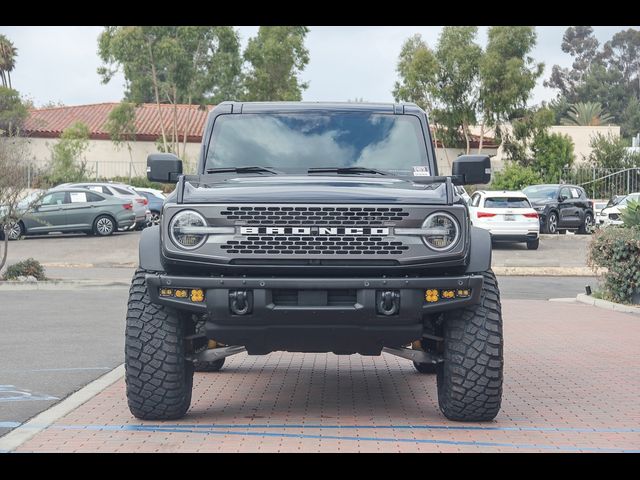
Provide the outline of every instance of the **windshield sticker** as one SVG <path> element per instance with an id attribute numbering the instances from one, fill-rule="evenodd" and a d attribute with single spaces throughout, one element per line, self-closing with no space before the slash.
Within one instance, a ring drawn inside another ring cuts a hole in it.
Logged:
<path id="1" fill-rule="evenodd" d="M 413 176 L 430 176 L 430 172 L 426 166 L 413 166 Z"/>

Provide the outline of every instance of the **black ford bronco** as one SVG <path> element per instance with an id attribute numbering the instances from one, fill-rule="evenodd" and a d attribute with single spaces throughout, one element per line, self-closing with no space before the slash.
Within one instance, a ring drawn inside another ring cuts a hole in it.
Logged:
<path id="1" fill-rule="evenodd" d="M 383 352 L 410 359 L 419 373 L 436 373 L 439 407 L 448 419 L 463 421 L 491 421 L 500 410 L 503 378 L 503 348 L 500 294 L 491 266 L 491 240 L 488 232 L 470 225 L 468 208 L 456 192 L 455 185 L 488 183 L 491 171 L 488 156 L 459 156 L 453 163 L 451 176 L 439 176 L 426 113 L 414 104 L 314 103 L 250 103 L 224 102 L 212 109 L 206 124 L 196 175 L 182 175 L 182 161 L 170 154 L 151 154 L 146 162 L 149 180 L 178 184 L 164 203 L 160 225 L 144 230 L 140 241 L 139 264 L 130 289 L 126 326 L 126 380 L 129 409 L 140 419 L 176 419 L 182 417 L 190 407 L 194 370 L 219 371 L 227 356 L 245 351 L 252 356 L 278 351 L 378 355 Z"/>

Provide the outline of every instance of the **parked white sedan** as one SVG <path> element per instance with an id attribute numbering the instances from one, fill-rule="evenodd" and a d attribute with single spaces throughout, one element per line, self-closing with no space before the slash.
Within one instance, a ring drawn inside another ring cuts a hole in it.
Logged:
<path id="1" fill-rule="evenodd" d="M 487 230 L 491 233 L 492 241 L 499 242 L 525 242 L 530 250 L 538 250 L 539 242 L 539 233 L 540 227 L 538 214 L 532 207 L 526 195 L 519 191 L 477 191 L 472 195 L 469 205 L 470 216 L 473 225 Z"/>

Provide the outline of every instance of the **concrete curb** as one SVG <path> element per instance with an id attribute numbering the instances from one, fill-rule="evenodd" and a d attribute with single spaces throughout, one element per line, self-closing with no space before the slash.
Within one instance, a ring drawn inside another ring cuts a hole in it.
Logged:
<path id="1" fill-rule="evenodd" d="M 528 266 L 493 266 L 492 269 L 496 275 L 507 276 L 588 276 L 590 277 L 595 275 L 593 271 L 588 267 L 571 267 L 549 266 L 532 267 Z"/>
<path id="2" fill-rule="evenodd" d="M 85 386 L 62 401 L 34 417 L 4 436 L 0 438 L 0 451 L 10 452 L 59 419 L 65 416 L 101 392 L 124 376 L 124 363 Z"/>
<path id="3" fill-rule="evenodd" d="M 5 281 L 0 281 L 0 291 L 50 290 L 62 290 L 89 287 L 115 287 L 130 286 L 130 281 L 123 281 L 111 280 L 107 281 L 93 280 L 47 280 L 49 281 L 29 282 Z"/>
<path id="4" fill-rule="evenodd" d="M 627 305 L 620 304 L 592 297 L 585 294 L 578 294 L 576 298 L 577 301 L 586 304 L 610 310 L 638 315 L 640 315 L 640 306 L 638 307 Z"/>
<path id="5" fill-rule="evenodd" d="M 137 267 L 137 263 L 132 262 L 126 263 L 100 263 L 96 264 L 92 263 L 74 263 L 54 262 L 49 263 L 42 263 L 42 266 L 46 268 L 78 268 L 82 269 L 95 268 L 133 268 Z"/>

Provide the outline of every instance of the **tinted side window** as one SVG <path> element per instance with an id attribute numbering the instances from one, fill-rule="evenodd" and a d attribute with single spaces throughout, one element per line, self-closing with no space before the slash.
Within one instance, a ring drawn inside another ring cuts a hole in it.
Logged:
<path id="1" fill-rule="evenodd" d="M 45 196 L 42 201 L 42 205 L 60 205 L 65 203 L 66 192 L 55 192 Z"/>
<path id="2" fill-rule="evenodd" d="M 566 197 L 567 199 L 571 199 L 572 197 L 570 190 L 566 187 L 563 187 L 560 191 L 560 196 Z"/>
<path id="3" fill-rule="evenodd" d="M 90 202 L 97 202 L 104 201 L 104 198 L 91 192 L 87 192 L 86 197 L 87 195 L 87 201 Z"/>
<path id="4" fill-rule="evenodd" d="M 118 193 L 122 195 L 130 196 L 134 196 L 134 193 L 124 189 L 116 187 L 110 187 L 112 188 Z"/>

